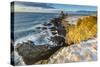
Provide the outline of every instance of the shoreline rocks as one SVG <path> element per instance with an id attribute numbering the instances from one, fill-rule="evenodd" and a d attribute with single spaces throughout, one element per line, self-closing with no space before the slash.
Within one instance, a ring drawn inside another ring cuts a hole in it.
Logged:
<path id="1" fill-rule="evenodd" d="M 51 33 L 55 36 L 51 36 L 50 41 L 52 41 L 55 45 L 46 44 L 42 45 L 38 45 L 36 44 L 35 46 L 34 42 L 30 41 L 30 40 L 26 42 L 20 43 L 17 44 L 16 48 L 15 48 L 19 55 L 22 56 L 23 60 L 24 60 L 25 64 L 30 65 L 35 63 L 41 60 L 46 60 L 47 59 L 58 50 L 62 47 L 66 45 L 64 37 L 61 36 L 66 36 L 62 33 L 65 33 L 62 31 L 66 31 L 65 30 L 63 26 L 61 26 L 60 22 L 62 18 L 54 18 L 54 19 L 49 22 L 51 23 L 46 23 L 42 24 L 44 25 L 44 27 L 37 27 L 37 29 L 47 30 L 46 29 L 48 28 L 46 26 L 49 26 L 54 25 L 54 26 L 49 28 L 51 31 Z"/>
<path id="2" fill-rule="evenodd" d="M 77 43 L 72 43 L 71 42 L 69 47 L 68 39 L 66 35 L 67 35 L 69 31 L 69 27 L 71 30 L 74 25 L 71 25 L 67 23 L 69 22 L 65 23 L 66 22 L 62 20 L 66 18 L 64 17 L 68 17 L 64 15 L 63 12 L 62 12 L 60 17 L 56 18 L 53 18 L 50 22 L 50 23 L 43 24 L 44 26 L 45 27 L 37 27 L 37 29 L 47 30 L 46 29 L 48 28 L 46 27 L 45 26 L 49 26 L 54 25 L 54 26 L 49 28 L 51 32 L 53 35 L 52 37 L 51 35 L 50 41 L 52 41 L 54 45 L 47 44 L 41 45 L 36 44 L 35 46 L 34 42 L 30 41 L 25 42 L 21 43 L 20 43 L 16 46 L 16 50 L 21 57 L 22 55 L 23 61 L 24 59 L 25 64 L 29 65 L 34 64 L 43 64 L 47 63 L 45 64 L 50 63 L 60 63 L 73 62 L 80 61 L 81 59 L 79 55 L 76 55 L 77 53 L 76 54 L 72 56 L 70 50 L 73 51 L 73 50 L 74 49 L 75 52 L 75 50 L 80 51 L 81 49 L 84 50 L 83 48 L 85 47 L 83 47 L 80 49 L 80 45 L 75 45 Z M 93 49 L 97 49 L 95 48 L 96 43 L 93 47 Z M 76 46 L 73 48 L 73 44 L 74 45 Z M 86 50 L 87 52 L 87 49 L 85 46 Z M 77 24 L 80 25 L 80 23 Z M 95 50 L 93 51 L 97 52 Z M 88 55 L 87 53 L 86 57 Z M 94 27 L 96 27 L 95 25 Z M 73 36 L 69 36 L 71 37 Z M 68 38 L 70 39 L 72 38 Z M 73 37 L 72 39 L 74 39 Z M 88 59 L 90 59 L 89 57 Z M 76 48 L 78 49 L 75 49 Z M 90 55 L 89 56 L 90 58 Z"/>
<path id="3" fill-rule="evenodd" d="M 47 26 L 51 26 L 53 24 L 49 23 L 45 23 L 42 25 Z"/>
<path id="4" fill-rule="evenodd" d="M 35 29 L 47 30 L 47 27 L 38 27 Z"/>
<path id="5" fill-rule="evenodd" d="M 47 44 L 45 45 L 33 45 L 35 44 L 31 43 L 31 40 L 30 42 L 25 42 L 21 44 L 18 44 L 17 48 L 16 46 L 16 50 L 21 57 L 22 55 L 23 61 L 24 59 L 25 64 L 29 65 L 33 64 L 38 61 L 43 60 L 45 60 L 49 58 L 52 54 L 58 50 L 61 46 L 52 47 L 52 46 Z"/>
<path id="6" fill-rule="evenodd" d="M 52 37 L 51 36 L 51 41 L 55 43 L 57 47 L 58 46 L 67 46 L 65 42 L 65 41 L 64 37 L 58 36 L 60 35 L 56 35 Z"/>

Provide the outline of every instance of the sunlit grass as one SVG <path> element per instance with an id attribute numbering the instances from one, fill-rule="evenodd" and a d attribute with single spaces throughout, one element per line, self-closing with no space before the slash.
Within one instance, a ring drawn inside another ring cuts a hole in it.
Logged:
<path id="1" fill-rule="evenodd" d="M 71 28 L 69 25 L 68 32 L 66 35 L 66 39 L 68 44 L 75 43 L 80 43 L 82 41 L 87 40 L 96 36 L 97 30 L 97 17 L 95 16 L 86 16 L 82 17 L 78 20 L 76 25 L 75 26 L 71 26 Z"/>

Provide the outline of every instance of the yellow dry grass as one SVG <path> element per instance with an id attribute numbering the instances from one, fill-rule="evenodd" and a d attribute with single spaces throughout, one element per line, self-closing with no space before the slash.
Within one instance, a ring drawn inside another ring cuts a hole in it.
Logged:
<path id="1" fill-rule="evenodd" d="M 83 17 L 82 17 L 78 20 L 76 25 L 72 27 L 69 26 L 68 31 L 67 35 L 66 33 L 66 38 L 65 38 L 67 43 L 69 44 L 76 43 L 80 43 L 81 41 L 88 40 L 90 38 L 92 38 L 96 36 L 97 30 L 97 17 L 95 16 L 85 16 Z"/>

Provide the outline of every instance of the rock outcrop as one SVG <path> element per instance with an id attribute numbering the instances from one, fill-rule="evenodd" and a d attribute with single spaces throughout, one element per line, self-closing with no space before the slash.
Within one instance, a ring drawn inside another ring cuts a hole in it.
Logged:
<path id="1" fill-rule="evenodd" d="M 64 41 L 63 43 L 64 39 L 62 37 L 58 36 L 55 36 L 50 39 L 54 41 L 56 45 L 52 45 L 47 44 L 41 45 L 35 45 L 34 42 L 30 41 L 25 42 L 21 43 L 18 43 L 16 47 L 16 50 L 21 57 L 22 55 L 23 61 L 24 59 L 25 64 L 29 65 L 33 64 L 38 61 L 42 60 L 46 60 L 47 59 L 53 54 L 60 48 L 64 45 Z M 56 43 L 57 43 L 58 44 L 56 44 Z"/>
<path id="2" fill-rule="evenodd" d="M 62 47 L 66 46 L 65 40 L 64 37 L 62 37 L 58 35 L 51 37 L 51 41 L 55 43 L 57 47 L 58 46 L 64 46 Z"/>

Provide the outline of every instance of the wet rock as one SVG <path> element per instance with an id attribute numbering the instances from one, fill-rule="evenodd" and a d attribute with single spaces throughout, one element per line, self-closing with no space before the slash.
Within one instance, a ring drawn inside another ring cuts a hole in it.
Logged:
<path id="1" fill-rule="evenodd" d="M 60 16 L 57 18 L 53 18 L 50 23 L 52 23 L 56 26 L 59 26 L 61 23 L 63 19 L 67 17 L 67 16 L 68 15 L 63 13 L 65 12 L 61 11 Z"/>
<path id="2" fill-rule="evenodd" d="M 55 26 L 59 26 L 59 22 L 60 23 L 62 19 L 60 18 L 55 18 L 51 20 L 50 23 L 53 23 Z"/>
<path id="3" fill-rule="evenodd" d="M 57 25 L 57 30 L 59 35 L 66 36 L 66 31 L 63 25 L 61 24 L 60 23 L 58 27 Z"/>
<path id="4" fill-rule="evenodd" d="M 28 40 L 27 43 L 30 44 L 35 45 L 33 41 Z"/>
<path id="5" fill-rule="evenodd" d="M 51 41 L 55 43 L 57 47 L 58 46 L 65 46 L 66 45 L 64 37 L 57 35 L 56 36 L 52 36 L 51 39 Z"/>
<path id="6" fill-rule="evenodd" d="M 55 35 L 59 33 L 56 31 L 51 31 L 53 35 Z"/>
<path id="7" fill-rule="evenodd" d="M 41 27 L 36 27 L 36 29 L 41 29 Z"/>
<path id="8" fill-rule="evenodd" d="M 57 30 L 56 27 L 55 27 L 48 28 L 52 31 L 56 31 Z"/>
<path id="9" fill-rule="evenodd" d="M 43 27 L 40 29 L 45 30 L 47 29 L 47 27 Z"/>
<path id="10" fill-rule="evenodd" d="M 52 19 L 51 22 L 52 23 L 53 23 L 55 27 L 53 27 L 52 26 L 51 31 L 53 31 L 57 30 L 59 35 L 66 36 L 66 29 L 65 28 L 62 24 L 62 15 L 61 17 Z"/>
<path id="11" fill-rule="evenodd" d="M 62 10 L 60 13 L 60 18 L 63 19 L 67 16 L 69 15 L 67 14 L 65 14 Z"/>
<path id="12" fill-rule="evenodd" d="M 32 32 L 36 32 L 34 29 Z"/>
<path id="13" fill-rule="evenodd" d="M 46 30 L 47 30 L 47 27 L 38 27 L 35 29 Z"/>
<path id="14" fill-rule="evenodd" d="M 51 26 L 53 24 L 49 23 L 45 23 L 42 25 L 47 26 Z"/>
<path id="15" fill-rule="evenodd" d="M 42 45 L 33 45 L 35 44 L 31 41 L 27 41 L 29 42 L 25 42 L 21 44 L 20 42 L 18 45 L 17 47 L 16 45 L 16 50 L 21 57 L 22 55 L 23 61 L 24 59 L 25 64 L 29 65 L 33 64 L 38 61 L 43 60 L 45 60 L 49 58 L 53 53 L 57 51 L 60 47 L 53 47 L 48 44 Z"/>

